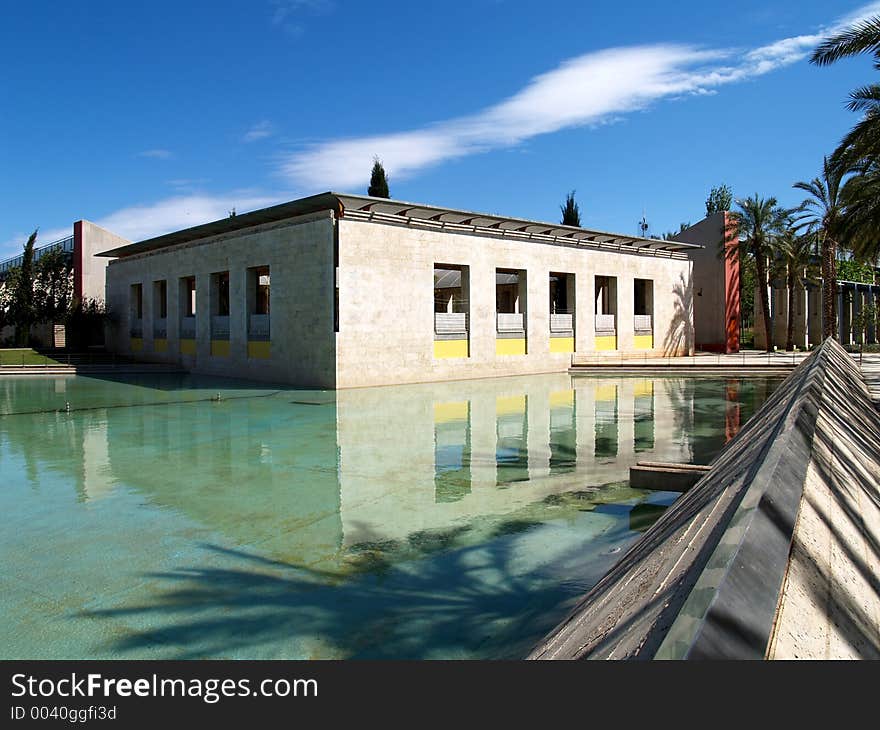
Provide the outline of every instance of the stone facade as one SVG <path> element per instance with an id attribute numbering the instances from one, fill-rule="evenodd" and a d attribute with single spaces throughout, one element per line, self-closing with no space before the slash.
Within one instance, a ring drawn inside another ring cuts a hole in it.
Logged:
<path id="1" fill-rule="evenodd" d="M 650 249 L 661 242 L 635 240 L 646 248 L 564 244 L 504 235 L 428 229 L 403 217 L 399 223 L 348 217 L 331 193 L 107 252 L 117 257 L 107 268 L 107 299 L 114 327 L 110 338 L 111 349 L 145 360 L 179 363 L 188 370 L 328 389 L 566 371 L 575 356 L 607 350 L 609 337 L 597 343 L 595 277 L 612 277 L 616 333 L 612 333 L 610 350 L 601 355 L 637 354 L 652 357 L 686 354 L 693 350 L 691 263 L 683 252 Z M 435 347 L 435 266 L 462 267 L 467 284 L 467 342 Z M 500 269 L 521 272 L 517 312 L 524 312 L 524 338 L 504 341 L 496 330 L 496 272 Z M 267 265 L 271 272 L 271 331 L 261 344 L 248 335 L 248 317 L 252 314 L 246 272 Z M 573 336 L 551 344 L 550 274 L 570 275 L 565 279 L 569 305 L 573 310 Z M 211 336 L 217 299 L 214 275 L 228 272 L 229 330 L 221 342 Z M 180 280 L 195 276 L 195 335 L 181 332 L 184 303 Z M 639 321 L 638 337 L 634 321 L 635 280 L 650 281 L 649 331 L 644 333 L 645 312 Z M 155 327 L 159 281 L 167 282 L 167 315 L 161 327 Z M 326 208 L 289 216 L 314 199 Z M 525 349 L 525 354 L 501 354 L 509 350 Z"/>

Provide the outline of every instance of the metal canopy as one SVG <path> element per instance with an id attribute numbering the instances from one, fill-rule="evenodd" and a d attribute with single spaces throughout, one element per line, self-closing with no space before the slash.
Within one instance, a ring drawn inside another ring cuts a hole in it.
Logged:
<path id="1" fill-rule="evenodd" d="M 186 229 L 103 252 L 99 256 L 115 258 L 147 253 L 162 248 L 324 210 L 331 210 L 341 217 L 350 219 L 422 227 L 452 232 L 469 233 L 569 245 L 668 255 L 680 254 L 703 246 L 681 242 L 642 238 L 564 225 L 433 206 L 382 198 L 327 192 L 306 198 Z"/>

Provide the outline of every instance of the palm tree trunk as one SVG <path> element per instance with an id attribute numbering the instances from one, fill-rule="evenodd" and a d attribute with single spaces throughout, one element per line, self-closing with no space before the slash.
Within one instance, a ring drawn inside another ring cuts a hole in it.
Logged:
<path id="1" fill-rule="evenodd" d="M 762 308 L 762 312 L 766 337 L 766 348 L 769 353 L 773 350 L 773 336 L 769 305 L 769 299 L 767 290 L 768 286 L 766 263 L 763 253 L 757 251 L 755 256 L 756 266 L 757 281 Z"/>
<path id="2" fill-rule="evenodd" d="M 837 291 L 836 268 L 836 242 L 826 235 L 822 243 L 822 276 L 823 280 L 822 299 L 823 327 L 823 341 L 829 338 L 840 339 L 837 327 Z"/>
<path id="3" fill-rule="evenodd" d="M 794 327 L 795 286 L 796 284 L 796 272 L 792 269 L 790 269 L 787 276 L 788 298 L 788 313 L 787 324 L 786 347 L 786 351 L 794 351 L 794 339 L 793 335 Z"/>

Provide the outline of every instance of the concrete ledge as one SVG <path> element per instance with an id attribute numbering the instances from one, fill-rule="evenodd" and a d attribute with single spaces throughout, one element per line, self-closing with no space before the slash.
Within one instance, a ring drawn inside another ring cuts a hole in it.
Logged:
<path id="1" fill-rule="evenodd" d="M 864 443 L 873 443 L 867 473 L 880 474 L 880 418 L 873 407 L 855 363 L 835 341 L 829 340 L 797 368 L 713 463 L 711 471 L 669 509 L 605 577 L 579 603 L 575 610 L 534 649 L 529 658 L 764 658 L 776 621 L 780 595 L 788 571 L 792 539 L 814 450 L 814 438 L 820 416 L 864 424 Z M 876 505 L 879 500 L 876 477 L 869 487 Z"/>

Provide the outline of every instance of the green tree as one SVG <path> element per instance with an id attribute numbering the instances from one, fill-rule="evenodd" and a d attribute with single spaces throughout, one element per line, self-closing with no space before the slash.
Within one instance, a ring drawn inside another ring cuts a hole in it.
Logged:
<path id="1" fill-rule="evenodd" d="M 862 118 L 843 139 L 835 152 L 835 162 L 849 167 L 860 161 L 877 161 L 880 157 L 880 84 L 874 83 L 856 89 L 850 93 L 848 107 L 853 111 L 863 113 Z M 819 45 L 812 55 L 811 62 L 821 66 L 829 65 L 841 59 L 862 54 L 872 54 L 875 60 L 875 68 L 880 70 L 880 14 L 856 23 L 832 36 Z"/>
<path id="2" fill-rule="evenodd" d="M 566 197 L 565 204 L 560 207 L 562 214 L 561 224 L 571 226 L 580 227 L 581 223 L 578 204 L 575 201 L 575 192 L 573 189 Z"/>
<path id="3" fill-rule="evenodd" d="M 820 242 L 821 253 L 823 340 L 837 336 L 837 273 L 836 268 L 838 248 L 844 233 L 845 205 L 843 191 L 843 169 L 824 158 L 822 174 L 810 181 L 799 181 L 792 186 L 809 194 L 800 207 L 802 213 L 798 219 L 799 225 L 808 227 L 817 232 Z"/>
<path id="4" fill-rule="evenodd" d="M 42 255 L 35 265 L 34 299 L 35 303 L 35 317 L 37 321 L 57 322 L 65 318 L 70 311 L 73 288 L 72 271 L 65 254 L 61 249 L 54 249 Z"/>
<path id="5" fill-rule="evenodd" d="M 723 184 L 721 186 L 713 187 L 710 192 L 705 204 L 707 217 L 717 212 L 729 211 L 733 201 L 732 191 L 727 185 Z"/>
<path id="6" fill-rule="evenodd" d="M 672 240 L 691 226 L 691 222 L 683 222 L 679 224 L 679 229 L 676 231 L 668 231 L 662 235 L 661 240 Z"/>
<path id="7" fill-rule="evenodd" d="M 379 158 L 375 157 L 371 175 L 370 184 L 367 192 L 369 196 L 374 197 L 390 198 L 387 176 L 383 165 Z"/>
<path id="8" fill-rule="evenodd" d="M 840 195 L 845 207 L 845 214 L 841 223 L 841 234 L 850 250 L 858 260 L 867 263 L 875 263 L 880 257 L 880 162 L 865 163 L 854 170 L 854 174 L 847 180 Z"/>
<path id="9" fill-rule="evenodd" d="M 15 341 L 18 346 L 27 346 L 31 326 L 36 320 L 37 314 L 34 293 L 34 246 L 38 232 L 38 228 L 28 238 L 24 248 L 21 266 L 9 272 L 6 283 L 11 292 L 8 313 L 8 320 L 16 327 Z"/>
<path id="10" fill-rule="evenodd" d="M 768 275 L 767 260 L 774 256 L 778 238 L 784 229 L 790 213 L 779 207 L 775 197 L 760 198 L 757 193 L 752 197 L 735 201 L 740 210 L 731 213 L 730 222 L 739 244 L 731 249 L 729 255 L 737 254 L 751 257 L 755 265 L 757 287 L 763 311 L 763 322 L 767 340 L 767 350 L 772 352 L 772 335 L 768 291 Z"/>
<path id="11" fill-rule="evenodd" d="M 813 238 L 812 233 L 799 234 L 793 226 L 788 226 L 777 239 L 775 247 L 775 253 L 784 267 L 788 297 L 788 310 L 786 344 L 786 350 L 791 352 L 794 348 L 794 323 L 796 295 L 801 286 L 812 258 Z"/>

